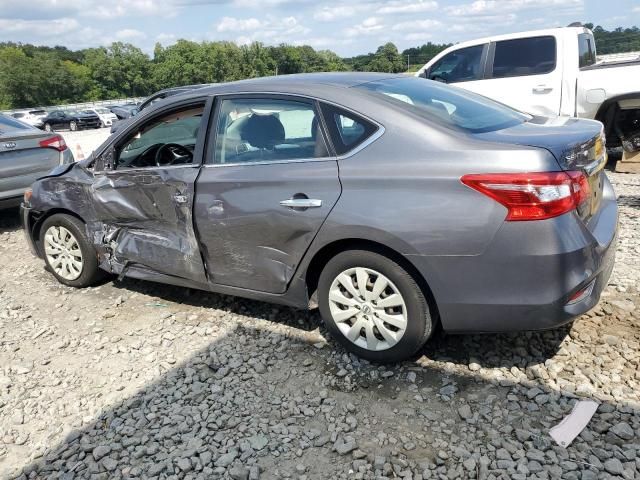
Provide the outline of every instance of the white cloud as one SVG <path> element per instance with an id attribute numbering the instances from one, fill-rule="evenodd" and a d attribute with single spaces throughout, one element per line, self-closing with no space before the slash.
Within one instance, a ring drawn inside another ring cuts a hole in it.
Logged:
<path id="1" fill-rule="evenodd" d="M 354 37 L 364 35 L 372 35 L 378 33 L 385 28 L 381 22 L 380 18 L 376 17 L 368 17 L 359 24 L 355 25 L 352 27 L 346 29 L 344 33 L 349 37 Z"/>
<path id="2" fill-rule="evenodd" d="M 381 14 L 397 14 L 420 13 L 437 10 L 439 4 L 434 0 L 421 0 L 409 2 L 397 0 L 394 1 L 387 2 L 384 6 L 379 7 L 376 13 Z"/>
<path id="3" fill-rule="evenodd" d="M 232 17 L 224 17 L 218 24 L 216 28 L 218 32 L 224 32 L 231 31 L 229 32 L 250 31 L 257 30 L 262 26 L 262 22 L 255 18 L 241 19 L 236 18 Z"/>
<path id="4" fill-rule="evenodd" d="M 484 0 L 475 0 L 474 2 L 457 6 L 451 6 L 446 8 L 447 13 L 454 16 L 483 15 L 500 14 L 506 12 L 513 12 L 535 8 L 545 8 L 554 9 L 554 13 L 557 13 L 558 9 L 577 11 L 581 11 L 584 5 L 584 0 Z"/>
<path id="5" fill-rule="evenodd" d="M 424 20 L 408 21 L 397 23 L 393 25 L 392 30 L 396 31 L 409 32 L 416 31 L 423 32 L 439 28 L 443 25 L 441 22 L 437 20 L 426 19 Z"/>
<path id="6" fill-rule="evenodd" d="M 315 11 L 313 17 L 316 20 L 325 22 L 338 20 L 350 17 L 356 14 L 360 8 L 355 6 L 337 6 L 333 7 L 325 6 Z"/>
<path id="7" fill-rule="evenodd" d="M 126 40 L 128 41 L 142 39 L 146 38 L 146 34 L 138 30 L 134 29 L 122 29 L 115 32 L 115 37 L 119 40 Z"/>
<path id="8" fill-rule="evenodd" d="M 53 37 L 77 30 L 79 28 L 79 24 L 77 20 L 72 18 L 61 18 L 50 20 L 40 20 L 0 19 L 0 30 L 3 34 L 10 33 L 24 33 L 26 32 L 39 37 Z"/>

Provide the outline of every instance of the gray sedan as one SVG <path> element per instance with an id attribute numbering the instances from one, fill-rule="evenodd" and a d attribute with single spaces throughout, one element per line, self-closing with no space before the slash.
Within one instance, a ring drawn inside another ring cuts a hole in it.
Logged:
<path id="1" fill-rule="evenodd" d="M 107 273 L 307 308 L 318 307 L 329 331 L 350 351 L 373 361 L 397 361 L 417 353 L 439 322 L 446 332 L 493 332 L 552 328 L 572 320 L 596 305 L 613 267 L 617 221 L 616 197 L 603 170 L 606 160 L 602 125 L 591 120 L 534 118 L 474 94 L 424 79 L 378 74 L 341 73 L 275 77 L 211 86 L 156 103 L 111 137 L 88 160 L 61 169 L 35 183 L 30 201 L 23 205 L 22 217 L 35 253 L 44 259 L 52 274 L 63 284 L 85 288 Z"/>
<path id="2" fill-rule="evenodd" d="M 73 156 L 61 136 L 43 132 L 34 127 L 6 115 L 0 114 L 0 209 L 8 207 L 15 207 L 19 205 L 25 191 L 36 179 L 45 175 L 58 165 L 73 162 Z"/>

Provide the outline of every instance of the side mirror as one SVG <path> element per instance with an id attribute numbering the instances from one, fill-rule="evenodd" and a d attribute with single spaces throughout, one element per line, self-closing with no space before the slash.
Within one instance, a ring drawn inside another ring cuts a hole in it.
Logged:
<path id="1" fill-rule="evenodd" d="M 99 171 L 111 170 L 114 169 L 115 150 L 113 146 L 111 146 L 101 154 L 102 155 L 97 156 L 94 162 L 93 167 L 94 171 L 98 172 Z"/>

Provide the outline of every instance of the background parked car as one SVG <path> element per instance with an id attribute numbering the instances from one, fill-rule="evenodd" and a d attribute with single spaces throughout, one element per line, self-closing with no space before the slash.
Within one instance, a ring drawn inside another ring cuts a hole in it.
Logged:
<path id="1" fill-rule="evenodd" d="M 94 114 L 98 116 L 100 120 L 100 127 L 104 127 L 111 126 L 114 122 L 118 120 L 117 116 L 107 108 L 103 107 L 94 107 L 96 108 L 91 108 L 81 111 L 84 113 Z"/>
<path id="2" fill-rule="evenodd" d="M 47 116 L 47 111 L 40 109 L 35 110 L 28 110 L 15 112 L 10 115 L 30 125 L 40 128 L 43 124 L 42 119 Z"/>
<path id="3" fill-rule="evenodd" d="M 121 105 L 111 106 L 110 109 L 111 112 L 116 115 L 119 120 L 127 119 L 136 114 L 131 113 L 137 109 L 137 105 L 133 104 L 127 104 L 125 105 Z"/>
<path id="4" fill-rule="evenodd" d="M 61 136 L 44 132 L 6 115 L 0 114 L 0 209 L 19 205 L 25 191 L 36 179 L 45 175 L 58 165 L 74 162 L 73 156 Z"/>
<path id="5" fill-rule="evenodd" d="M 93 113 L 75 112 L 71 111 L 67 112 L 60 110 L 56 110 L 49 113 L 43 120 L 43 130 L 50 132 L 59 129 L 67 128 L 73 131 L 89 128 L 100 128 L 100 119 L 97 114 Z"/>

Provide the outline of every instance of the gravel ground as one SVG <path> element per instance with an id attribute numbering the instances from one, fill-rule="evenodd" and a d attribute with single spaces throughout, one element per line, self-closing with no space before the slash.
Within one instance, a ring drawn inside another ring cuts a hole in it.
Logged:
<path id="1" fill-rule="evenodd" d="M 600 304 L 569 327 L 542 333 L 482 336 L 447 336 L 439 333 L 415 360 L 392 366 L 375 366 L 349 355 L 327 337 L 317 315 L 247 300 L 126 279 L 79 291 L 59 285 L 29 252 L 13 211 L 1 214 L 0 229 L 0 478 L 188 478 L 277 479 L 379 478 L 583 479 L 640 477 L 640 325 L 638 285 L 640 277 L 640 175 L 611 174 L 621 203 L 620 232 L 616 269 Z M 589 425 L 567 449 L 554 444 L 547 431 L 570 412 L 578 397 L 595 398 L 601 405 Z"/>

